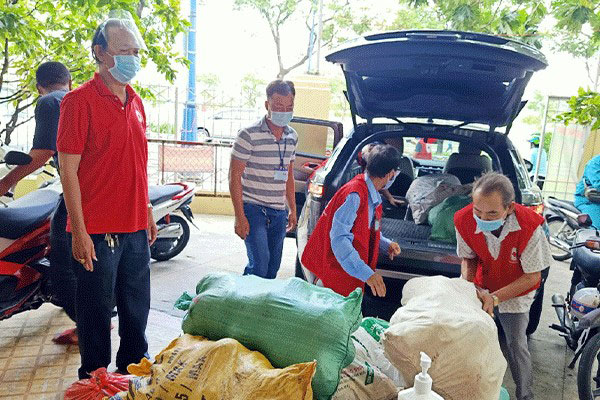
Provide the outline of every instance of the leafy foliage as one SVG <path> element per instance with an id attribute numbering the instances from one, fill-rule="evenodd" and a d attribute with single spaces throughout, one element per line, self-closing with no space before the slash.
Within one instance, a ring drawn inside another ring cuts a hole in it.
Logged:
<path id="1" fill-rule="evenodd" d="M 173 82 L 176 73 L 175 64 L 187 64 L 187 60 L 177 53 L 174 48 L 176 35 L 185 31 L 188 25 L 186 21 L 180 19 L 180 0 L 12 0 L 0 2 L 0 105 L 10 104 L 12 111 L 9 121 L 0 125 L 0 140 L 4 135 L 4 141 L 10 144 L 10 137 L 15 128 L 25 122 L 18 117 L 20 113 L 35 103 L 37 96 L 35 85 L 35 71 L 38 65 L 46 61 L 60 61 L 70 69 L 75 86 L 90 79 L 95 69 L 95 65 L 91 56 L 90 42 L 97 27 L 106 17 L 110 9 L 123 9 L 131 12 L 145 40 L 148 49 L 142 56 L 142 66 L 152 61 L 161 75 L 169 82 Z M 151 91 L 136 86 L 141 95 L 151 96 Z"/>
<path id="2" fill-rule="evenodd" d="M 600 5 L 598 1 L 586 0 L 553 0 L 552 9 L 557 22 L 556 26 L 559 31 L 559 35 L 558 47 L 576 56 L 586 59 L 586 63 L 600 52 Z M 584 125 L 590 125 L 594 130 L 600 128 L 600 95 L 597 91 L 600 75 L 600 62 L 593 77 L 591 69 L 587 64 L 588 74 L 594 85 L 594 90 L 580 88 L 577 96 L 572 97 L 569 101 L 570 110 L 560 115 L 559 119 L 566 123 L 575 122 Z"/>
<path id="3" fill-rule="evenodd" d="M 558 116 L 558 119 L 566 123 L 574 122 L 585 126 L 589 125 L 594 130 L 600 129 L 600 94 L 597 92 L 580 88 L 577 96 L 572 97 L 569 101 L 570 110 Z"/>
<path id="4" fill-rule="evenodd" d="M 539 25 L 547 14 L 548 10 L 543 2 L 530 0 L 483 0 L 479 1 L 469 0 L 399 0 L 400 4 L 407 5 L 420 11 L 434 14 L 437 24 L 432 24 L 432 20 L 421 21 L 425 23 L 416 25 L 411 28 L 430 28 L 426 25 L 441 25 L 440 28 L 488 33 L 515 38 L 540 48 L 542 45 L 539 34 Z M 405 10 L 398 10 L 398 16 Z M 405 26 L 399 26 L 398 29 L 405 29 Z"/>

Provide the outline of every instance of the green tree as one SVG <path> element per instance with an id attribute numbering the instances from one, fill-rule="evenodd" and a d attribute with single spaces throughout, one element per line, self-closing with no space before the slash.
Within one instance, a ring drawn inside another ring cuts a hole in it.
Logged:
<path id="1" fill-rule="evenodd" d="M 267 82 L 265 80 L 258 78 L 254 73 L 247 73 L 242 79 L 242 98 L 245 106 L 251 108 L 255 108 L 257 105 L 257 100 L 263 93 L 263 91 Z"/>
<path id="2" fill-rule="evenodd" d="M 28 121 L 20 117 L 23 111 L 32 106 L 37 99 L 37 91 L 35 87 L 35 70 L 40 63 L 52 60 L 63 62 L 71 71 L 75 83 L 81 83 L 91 78 L 95 67 L 90 51 L 90 43 L 96 28 L 106 17 L 110 9 L 123 9 L 131 12 L 145 40 L 148 49 L 142 56 L 142 65 L 146 65 L 148 61 L 152 61 L 161 75 L 169 82 L 173 82 L 176 72 L 176 63 L 187 64 L 186 60 L 177 53 L 174 48 L 176 36 L 185 31 L 188 24 L 180 18 L 180 0 L 1 0 L 0 5 L 0 107 L 9 107 L 10 116 L 7 122 L 0 121 L 0 137 L 7 145 L 11 140 L 11 135 L 17 127 Z M 142 96 L 151 97 L 153 93 L 148 88 L 136 87 Z"/>
<path id="3" fill-rule="evenodd" d="M 234 0 L 236 9 L 251 9 L 257 12 L 268 24 L 275 46 L 278 69 L 278 78 L 284 78 L 288 73 L 304 64 L 312 54 L 308 45 L 305 50 L 298 52 L 297 58 L 289 66 L 285 66 L 282 54 L 282 29 L 286 23 L 299 23 L 303 20 L 309 31 L 312 26 L 312 14 L 317 11 L 319 0 Z M 367 10 L 368 1 L 346 0 L 338 1 L 332 0 L 324 0 L 323 13 L 323 27 L 322 44 L 324 48 L 343 40 L 344 33 L 349 30 L 357 34 L 361 34 L 368 30 L 372 23 L 371 19 L 361 12 Z M 315 26 L 315 31 L 319 29 Z"/>
<path id="4" fill-rule="evenodd" d="M 219 87 L 221 83 L 220 79 L 218 75 L 214 73 L 206 73 L 198 76 L 196 80 L 199 84 L 201 90 L 214 91 Z"/>
<path id="5" fill-rule="evenodd" d="M 559 119 L 566 123 L 573 122 L 590 126 L 595 130 L 600 128 L 600 94 L 597 90 L 600 76 L 600 61 L 596 64 L 595 75 L 591 72 L 594 68 L 589 65 L 589 61 L 600 55 L 600 5 L 599 1 L 581 0 L 554 0 L 552 4 L 553 13 L 556 20 L 556 28 L 559 34 L 557 43 L 560 49 L 567 51 L 573 55 L 585 59 L 592 88 L 579 88 L 578 95 L 571 98 L 569 102 L 570 110 L 560 115 Z"/>
<path id="6" fill-rule="evenodd" d="M 414 0 L 399 0 L 400 4 L 409 5 L 423 12 L 435 14 L 435 21 L 439 22 L 443 28 L 448 29 L 488 33 L 513 37 L 541 48 L 542 45 L 538 31 L 540 23 L 549 12 L 543 2 L 536 0 Z M 414 26 L 418 28 L 429 28 L 430 21 L 422 21 L 423 26 Z M 433 27 L 441 27 L 435 22 Z M 402 13 L 403 9 L 399 9 L 398 14 Z"/>

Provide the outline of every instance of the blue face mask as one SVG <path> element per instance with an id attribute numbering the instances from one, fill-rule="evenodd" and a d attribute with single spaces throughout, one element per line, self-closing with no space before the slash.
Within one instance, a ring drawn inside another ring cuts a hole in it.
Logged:
<path id="1" fill-rule="evenodd" d="M 269 119 L 270 119 L 273 124 L 280 127 L 284 127 L 288 125 L 291 121 L 293 117 L 293 112 L 279 112 L 271 111 L 271 115 Z"/>
<path id="2" fill-rule="evenodd" d="M 481 231 L 488 232 L 496 231 L 502 227 L 505 221 L 505 218 L 494 220 L 487 221 L 481 219 L 474 214 L 473 215 L 476 221 L 477 225 Z"/>
<path id="3" fill-rule="evenodd" d="M 395 171 L 395 173 L 392 179 L 389 180 L 386 184 L 383 189 L 387 190 L 388 189 L 390 188 L 399 174 L 399 171 Z"/>
<path id="4" fill-rule="evenodd" d="M 128 83 L 134 78 L 141 68 L 140 59 L 139 57 L 132 55 L 117 55 L 113 56 L 115 64 L 109 71 L 114 78 L 118 81 L 124 84 Z"/>

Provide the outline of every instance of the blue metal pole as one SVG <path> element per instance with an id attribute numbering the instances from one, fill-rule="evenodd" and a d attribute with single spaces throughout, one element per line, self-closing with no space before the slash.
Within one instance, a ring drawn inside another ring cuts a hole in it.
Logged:
<path id="1" fill-rule="evenodd" d="M 187 57 L 190 62 L 190 65 L 188 75 L 188 92 L 186 104 L 184 110 L 182 131 L 181 132 L 181 139 L 188 141 L 197 141 L 197 121 L 196 98 L 196 21 L 197 17 L 196 10 L 196 0 L 190 0 L 190 27 L 187 36 Z"/>
<path id="2" fill-rule="evenodd" d="M 312 71 L 312 55 L 313 53 L 316 36 L 315 31 L 315 26 L 316 8 L 315 8 L 312 13 L 312 20 L 311 29 L 309 34 L 308 55 L 308 59 L 307 72 L 309 75 Z"/>

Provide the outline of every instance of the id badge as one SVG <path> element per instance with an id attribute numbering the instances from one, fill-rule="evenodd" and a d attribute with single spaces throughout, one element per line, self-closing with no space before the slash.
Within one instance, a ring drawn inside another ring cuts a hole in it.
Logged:
<path id="1" fill-rule="evenodd" d="M 288 175 L 288 169 L 284 168 L 276 168 L 275 171 L 274 176 L 274 180 L 277 181 L 287 181 Z"/>
<path id="2" fill-rule="evenodd" d="M 379 231 L 380 229 L 381 221 L 376 219 L 374 222 L 374 229 L 375 231 Z"/>

